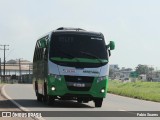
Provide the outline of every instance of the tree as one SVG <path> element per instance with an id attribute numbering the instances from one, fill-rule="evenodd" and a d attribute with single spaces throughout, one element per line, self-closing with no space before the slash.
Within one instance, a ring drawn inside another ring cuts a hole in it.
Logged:
<path id="1" fill-rule="evenodd" d="M 136 72 L 139 74 L 147 74 L 152 71 L 155 69 L 152 67 L 148 67 L 147 65 L 143 65 L 139 64 L 136 68 Z"/>
<path id="2" fill-rule="evenodd" d="M 112 69 L 109 69 L 109 77 L 113 77 L 114 76 L 114 72 L 116 72 Z"/>

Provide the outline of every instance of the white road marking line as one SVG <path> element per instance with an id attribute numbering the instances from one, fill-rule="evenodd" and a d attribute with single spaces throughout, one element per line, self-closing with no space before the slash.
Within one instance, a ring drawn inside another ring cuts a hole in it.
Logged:
<path id="1" fill-rule="evenodd" d="M 31 111 L 22 106 L 12 99 L 11 100 L 11 96 L 10 98 L 5 91 L 5 87 L 8 85 L 4 85 L 1 90 L 2 90 L 2 95 L 3 95 L 14 104 L 21 110 L 25 112 L 26 111 Z M 37 118 L 36 116 L 36 119 L 41 120 L 46 120 L 43 118 Z M 33 119 L 34 119 L 34 118 L 33 117 Z"/>
<path id="2" fill-rule="evenodd" d="M 122 109 L 121 109 L 118 111 L 127 111 Z"/>

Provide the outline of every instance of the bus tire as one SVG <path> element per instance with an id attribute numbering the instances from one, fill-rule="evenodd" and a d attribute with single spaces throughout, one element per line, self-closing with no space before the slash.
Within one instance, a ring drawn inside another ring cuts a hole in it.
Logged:
<path id="1" fill-rule="evenodd" d="M 35 87 L 34 85 L 35 88 L 35 92 L 37 97 L 38 91 L 38 85 L 37 81 L 35 81 Z"/>
<path id="2" fill-rule="evenodd" d="M 42 102 L 42 100 L 43 96 L 41 94 L 37 93 L 37 101 Z"/>
<path id="3" fill-rule="evenodd" d="M 48 105 L 52 105 L 54 102 L 54 98 L 52 96 L 46 95 L 44 96 L 43 97 L 43 102 Z"/>
<path id="4" fill-rule="evenodd" d="M 101 107 L 102 106 L 103 98 L 96 98 L 94 99 L 95 107 Z"/>
<path id="5" fill-rule="evenodd" d="M 42 95 L 38 93 L 38 84 L 36 80 L 35 83 L 35 90 L 37 98 L 37 101 L 42 102 Z"/>
<path id="6" fill-rule="evenodd" d="M 44 83 L 44 91 L 43 102 L 48 105 L 52 105 L 54 101 L 54 98 L 53 97 L 48 95 L 47 92 L 47 83 Z"/>
<path id="7" fill-rule="evenodd" d="M 54 102 L 54 98 L 52 96 L 48 96 L 47 99 L 46 104 L 48 105 L 52 105 Z"/>
<path id="8" fill-rule="evenodd" d="M 48 97 L 47 92 L 47 85 L 45 81 L 44 86 L 44 93 L 43 98 L 43 102 L 46 103 L 48 98 L 46 97 Z"/>

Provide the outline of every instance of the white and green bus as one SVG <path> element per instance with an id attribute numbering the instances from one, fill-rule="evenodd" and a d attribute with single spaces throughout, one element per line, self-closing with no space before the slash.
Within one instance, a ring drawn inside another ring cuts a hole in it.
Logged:
<path id="1" fill-rule="evenodd" d="M 105 98 L 107 90 L 108 82 L 109 64 L 108 64 L 111 53 L 110 50 L 114 49 L 115 45 L 113 41 L 111 41 L 106 46 L 103 34 L 98 32 L 92 32 L 88 31 L 78 28 L 66 28 L 62 27 L 53 31 L 39 39 L 36 43 L 34 55 L 33 60 L 33 83 L 38 102 L 39 101 L 43 101 L 49 104 L 54 102 L 56 100 L 74 100 L 80 103 L 85 103 L 90 101 L 94 101 L 96 107 L 102 107 L 103 98 Z"/>

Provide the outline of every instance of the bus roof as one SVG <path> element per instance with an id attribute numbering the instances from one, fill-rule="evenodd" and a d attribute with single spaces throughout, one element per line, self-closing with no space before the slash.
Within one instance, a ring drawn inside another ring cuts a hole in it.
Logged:
<path id="1" fill-rule="evenodd" d="M 87 31 L 83 29 L 79 28 L 67 28 L 61 27 L 53 31 L 52 32 L 52 33 L 61 34 L 80 34 L 87 35 L 98 36 L 103 37 L 102 33 L 99 32 Z"/>
<path id="2" fill-rule="evenodd" d="M 57 28 L 56 30 L 51 31 L 48 33 L 40 37 L 39 38 L 38 40 L 48 35 L 51 35 L 55 33 L 58 34 L 77 34 L 86 35 L 90 35 L 95 36 L 104 37 L 102 33 L 100 32 L 87 31 L 83 29 L 79 28 L 74 28 L 66 27 L 68 28 L 64 27 L 59 27 L 61 28 Z"/>

